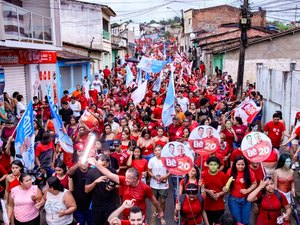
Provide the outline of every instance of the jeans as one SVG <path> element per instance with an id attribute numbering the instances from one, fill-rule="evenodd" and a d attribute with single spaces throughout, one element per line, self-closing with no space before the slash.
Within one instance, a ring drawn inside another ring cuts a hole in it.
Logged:
<path id="1" fill-rule="evenodd" d="M 88 225 L 92 225 L 93 220 L 92 217 L 92 211 L 90 210 L 76 210 L 73 214 L 74 217 L 77 222 L 81 225 L 85 225 L 86 222 Z"/>
<path id="2" fill-rule="evenodd" d="M 251 210 L 251 203 L 246 200 L 248 199 L 244 198 L 237 198 L 230 195 L 228 199 L 228 203 L 229 209 L 231 213 L 239 223 L 241 223 L 245 225 L 249 225 L 250 216 Z"/>
<path id="3" fill-rule="evenodd" d="M 177 190 L 177 176 L 172 176 L 171 179 L 172 185 L 173 183 L 174 197 L 174 205 L 175 205 L 177 197 L 178 197 L 178 191 L 180 190 Z M 179 183 L 183 178 L 185 177 L 179 177 Z"/>

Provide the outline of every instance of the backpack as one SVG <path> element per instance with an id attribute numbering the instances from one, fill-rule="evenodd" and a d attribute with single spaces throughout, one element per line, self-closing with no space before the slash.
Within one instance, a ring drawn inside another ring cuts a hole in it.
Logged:
<path id="1" fill-rule="evenodd" d="M 282 204 L 282 197 L 278 190 L 275 190 L 275 193 L 277 197 L 281 204 Z M 260 204 L 261 203 L 263 199 L 266 194 L 264 193 L 262 193 L 262 194 L 256 202 L 259 206 Z"/>
<path id="2" fill-rule="evenodd" d="M 182 206 L 182 205 L 184 201 L 184 199 L 185 199 L 187 194 L 185 193 L 184 193 L 180 195 L 179 198 L 179 202 L 181 206 Z M 203 204 L 203 198 L 200 192 L 199 194 L 198 192 L 197 196 L 199 201 L 201 205 L 202 211 L 204 209 Z"/>

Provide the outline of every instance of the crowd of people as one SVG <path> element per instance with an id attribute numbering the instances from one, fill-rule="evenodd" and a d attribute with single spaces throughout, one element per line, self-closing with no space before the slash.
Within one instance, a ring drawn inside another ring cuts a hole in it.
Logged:
<path id="1" fill-rule="evenodd" d="M 298 147 L 300 112 L 297 113 L 294 125 L 290 133 L 286 128 L 280 111 L 274 112 L 273 119 L 264 125 L 261 122 L 264 109 L 263 98 L 255 89 L 255 85 L 248 82 L 241 98 L 237 98 L 234 82 L 229 74 L 219 72 L 207 78 L 204 66 L 189 70 L 175 63 L 175 114 L 170 125 L 166 127 L 162 121 L 162 113 L 171 69 L 168 65 L 163 69 L 164 77 L 159 90 L 153 91 L 155 76 L 151 73 L 145 98 L 135 106 L 130 97 L 136 87 L 125 86 L 126 65 L 130 63 L 133 74 L 137 76 L 136 64 L 130 62 L 123 64 L 118 59 L 112 72 L 107 67 L 97 75 L 92 83 L 86 76 L 83 84 L 78 84 L 75 91 L 70 93 L 66 90 L 60 101 L 59 111 L 67 134 L 73 140 L 74 153 L 66 153 L 55 138 L 55 127 L 51 115 L 47 95 L 43 100 L 33 97 L 35 144 L 35 166 L 41 170 L 47 185 L 40 189 L 32 180 L 32 176 L 26 172 L 21 159 L 16 156 L 14 146 L 15 128 L 24 111 L 23 96 L 16 92 L 10 97 L 6 92 L 0 113 L 2 149 L 0 156 L 0 191 L 7 204 L 7 212 L 10 224 L 21 225 L 40 225 L 40 211 L 44 208 L 48 225 L 76 224 L 85 225 L 125 224 L 138 225 L 146 224 L 152 216 L 160 219 L 161 224 L 172 224 L 180 221 L 182 225 L 250 224 L 250 215 L 254 214 L 254 223 L 258 225 L 274 225 L 281 222 L 289 223 L 291 215 L 291 203 L 295 195 L 294 172 L 293 168 L 298 166 Z M 172 174 L 164 167 L 161 157 L 163 147 L 174 140 L 188 146 L 188 139 L 191 131 L 201 125 L 214 127 L 220 133 L 220 148 L 210 155 L 203 157 L 194 154 L 194 165 L 186 175 L 178 177 Z M 273 149 L 268 159 L 261 163 L 251 162 L 244 157 L 241 148 L 242 139 L 251 131 L 264 132 L 271 140 Z M 235 117 L 231 111 L 245 99 L 252 99 L 261 110 L 251 123 L 246 125 L 240 117 Z M 174 221 L 166 221 L 166 199 L 170 194 L 173 201 Z M 97 126 L 89 126 L 81 117 L 87 110 L 97 122 Z M 86 161 L 82 160 L 91 135 L 97 136 Z M 176 55 L 171 43 L 167 49 L 167 54 L 176 63 Z M 151 215 L 146 215 L 146 198 L 153 205 Z M 228 204 L 230 214 L 225 212 L 225 204 Z M 148 42 L 144 40 L 138 43 L 147 46 Z M 154 50 L 154 56 L 163 57 Z M 289 139 L 282 144 L 285 135 Z M 183 54 L 179 58 L 186 60 Z"/>

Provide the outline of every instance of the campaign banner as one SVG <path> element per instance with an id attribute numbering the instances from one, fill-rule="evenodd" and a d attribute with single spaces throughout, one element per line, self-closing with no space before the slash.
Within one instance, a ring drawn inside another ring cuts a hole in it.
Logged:
<path id="1" fill-rule="evenodd" d="M 5 86 L 5 73 L 4 68 L 0 67 L 0 95 L 3 95 L 4 90 Z"/>
<path id="2" fill-rule="evenodd" d="M 267 159 L 270 155 L 272 150 L 272 146 L 271 141 L 269 137 L 263 133 L 259 132 L 251 132 L 244 137 L 241 144 L 241 149 L 244 156 L 249 160 L 253 162 L 262 162 Z"/>
<path id="3" fill-rule="evenodd" d="M 200 155 L 209 155 L 215 152 L 220 146 L 220 136 L 217 130 L 210 126 L 203 125 L 195 128 L 194 128 L 190 134 L 188 141 L 191 147 L 194 152 Z"/>
<path id="4" fill-rule="evenodd" d="M 251 124 L 253 120 L 260 111 L 262 107 L 258 107 L 253 100 L 244 100 L 243 102 L 234 109 L 234 117 L 240 117 L 243 121 L 244 124 Z"/>
<path id="5" fill-rule="evenodd" d="M 162 162 L 165 167 L 171 174 L 181 176 L 186 174 L 192 169 L 193 165 L 193 158 L 194 160 L 193 154 L 189 147 L 189 146 L 179 142 L 168 142 L 170 143 L 166 144 L 162 150 L 161 157 Z"/>
<path id="6" fill-rule="evenodd" d="M 85 110 L 80 119 L 80 122 L 85 124 L 89 129 L 93 129 L 91 128 L 97 127 L 99 126 L 99 122 L 95 116 L 87 110 Z"/>
<path id="7" fill-rule="evenodd" d="M 159 73 L 165 65 L 167 63 L 164 61 L 151 59 L 144 56 L 143 56 L 138 65 L 137 64 L 137 68 L 139 68 L 144 71 L 150 73 Z"/>

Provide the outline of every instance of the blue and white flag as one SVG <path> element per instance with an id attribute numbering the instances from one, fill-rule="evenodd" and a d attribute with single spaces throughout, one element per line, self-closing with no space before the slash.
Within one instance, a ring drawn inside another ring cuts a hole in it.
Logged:
<path id="1" fill-rule="evenodd" d="M 138 88 L 142 83 L 142 72 L 139 68 L 138 71 L 138 75 L 137 82 Z"/>
<path id="2" fill-rule="evenodd" d="M 24 162 L 24 166 L 28 169 L 32 169 L 34 166 L 35 157 L 34 146 L 34 135 L 33 114 L 33 107 L 32 102 L 31 100 L 25 112 L 22 117 L 17 126 L 16 131 L 15 145 L 16 155 L 21 155 L 22 157 L 22 161 Z"/>
<path id="3" fill-rule="evenodd" d="M 50 87 L 49 85 L 47 88 L 47 95 L 50 109 L 52 118 L 54 125 L 56 136 L 58 140 L 60 145 L 64 151 L 69 153 L 73 153 L 73 143 L 71 139 L 65 131 L 63 125 L 63 123 L 58 113 L 57 114 L 56 106 L 55 106 L 51 96 L 51 92 Z"/>
<path id="4" fill-rule="evenodd" d="M 173 69 L 170 76 L 170 79 L 168 88 L 165 101 L 163 106 L 162 115 L 162 121 L 165 127 L 169 126 L 172 122 L 172 120 L 175 115 L 175 89 L 174 84 Z"/>
<path id="5" fill-rule="evenodd" d="M 145 78 L 145 79 L 149 81 L 151 78 L 150 74 L 147 72 L 146 71 Z"/>
<path id="6" fill-rule="evenodd" d="M 167 57 L 166 52 L 166 45 L 164 44 L 163 49 L 163 53 L 164 59 L 165 61 Z"/>
<path id="7" fill-rule="evenodd" d="M 132 99 L 134 104 L 136 105 L 140 103 L 144 98 L 146 93 L 147 87 L 147 82 L 149 81 L 145 80 L 133 93 L 132 91 L 131 98 Z"/>
<path id="8" fill-rule="evenodd" d="M 133 74 L 128 64 L 126 67 L 126 86 L 129 87 L 131 82 L 133 82 L 134 78 Z"/>
<path id="9" fill-rule="evenodd" d="M 153 85 L 152 91 L 154 91 L 158 92 L 160 89 L 161 83 L 163 72 L 162 70 L 160 73 L 160 75 L 155 81 Z"/>
<path id="10" fill-rule="evenodd" d="M 144 71 L 150 73 L 150 72 L 155 73 L 159 73 L 165 65 L 166 63 L 165 61 L 157 60 L 145 57 L 144 55 L 137 66 L 137 68 L 139 68 Z"/>
<path id="11" fill-rule="evenodd" d="M 167 60 L 167 63 L 172 63 L 172 59 L 170 55 Z"/>

